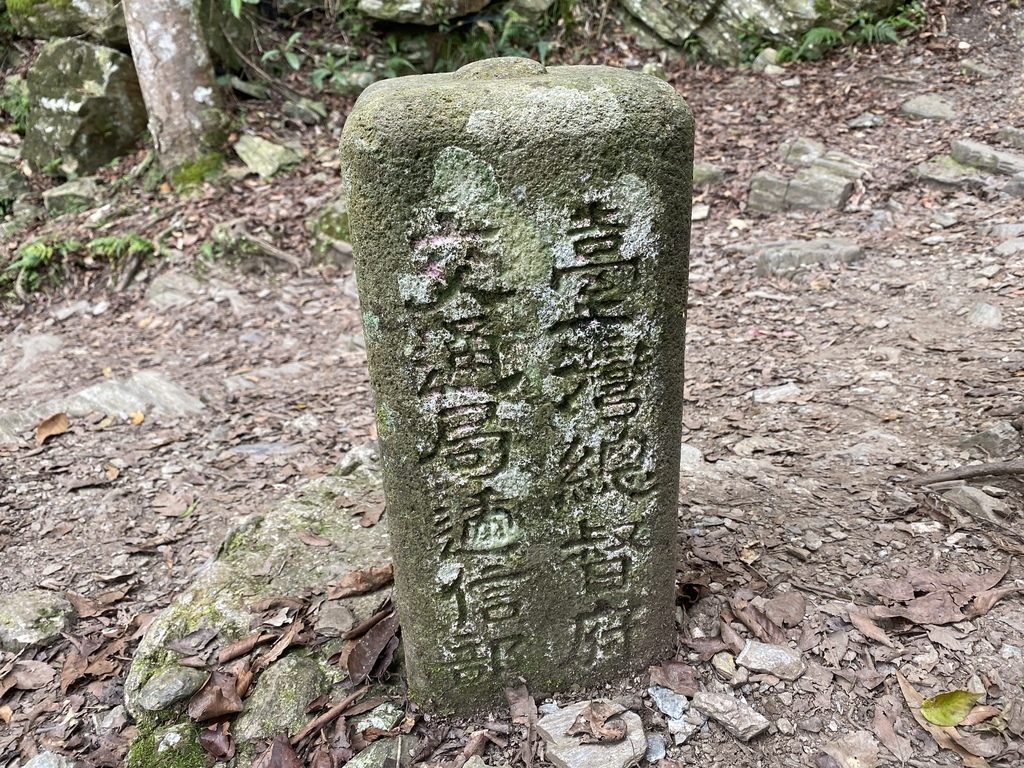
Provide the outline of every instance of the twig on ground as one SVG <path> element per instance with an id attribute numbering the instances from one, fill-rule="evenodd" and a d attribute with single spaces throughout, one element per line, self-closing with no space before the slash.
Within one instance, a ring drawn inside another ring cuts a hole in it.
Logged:
<path id="1" fill-rule="evenodd" d="M 1024 459 L 1017 459 L 1012 461 L 969 465 L 925 475 L 909 481 L 909 485 L 916 487 L 957 480 L 967 480 L 982 477 L 1003 477 L 1019 475 L 1024 475 Z"/>
<path id="2" fill-rule="evenodd" d="M 298 733 L 291 740 L 291 744 L 295 746 L 308 736 L 320 730 L 331 722 L 347 709 L 353 703 L 369 689 L 369 686 L 364 686 L 353 693 L 332 707 L 326 712 L 318 716 L 312 720 Z"/>

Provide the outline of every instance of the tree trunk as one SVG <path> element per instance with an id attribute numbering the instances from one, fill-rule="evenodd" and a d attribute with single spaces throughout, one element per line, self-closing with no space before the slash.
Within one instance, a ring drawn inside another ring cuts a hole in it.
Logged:
<path id="1" fill-rule="evenodd" d="M 207 46 L 202 33 L 196 0 L 122 0 L 129 40 L 149 119 L 149 126 L 161 168 L 170 180 L 178 184 L 199 182 L 208 171 L 219 165 L 221 157 L 215 151 L 222 138 L 223 111 Z"/>

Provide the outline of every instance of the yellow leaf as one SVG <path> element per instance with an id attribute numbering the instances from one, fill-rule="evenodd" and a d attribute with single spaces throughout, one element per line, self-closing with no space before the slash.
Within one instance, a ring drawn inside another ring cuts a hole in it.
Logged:
<path id="1" fill-rule="evenodd" d="M 116 479 L 119 474 L 119 470 L 115 467 L 111 465 L 107 465 L 105 468 L 105 475 L 108 481 L 112 481 Z"/>
<path id="2" fill-rule="evenodd" d="M 105 429 L 110 427 L 115 421 L 115 416 L 111 415 L 107 415 L 97 425 L 99 429 Z"/>
<path id="3" fill-rule="evenodd" d="M 113 371 L 111 367 L 104 367 L 102 370 L 102 375 L 110 379 L 113 375 Z"/>
<path id="4" fill-rule="evenodd" d="M 937 725 L 949 727 L 959 725 L 970 713 L 975 704 L 983 695 L 964 690 L 955 690 L 924 699 L 920 708 L 924 717 L 930 722 Z"/>
<path id="5" fill-rule="evenodd" d="M 146 328 L 154 322 L 155 316 L 151 315 L 144 318 L 138 322 L 138 327 L 142 329 Z"/>
<path id="6" fill-rule="evenodd" d="M 145 418 L 144 413 L 140 411 L 132 412 L 129 415 L 130 420 L 133 425 L 139 425 L 143 422 Z"/>
<path id="7" fill-rule="evenodd" d="M 46 419 L 37 426 L 35 431 L 36 435 L 37 444 L 42 445 L 50 437 L 65 433 L 69 427 L 69 421 L 66 413 L 58 413 Z"/>

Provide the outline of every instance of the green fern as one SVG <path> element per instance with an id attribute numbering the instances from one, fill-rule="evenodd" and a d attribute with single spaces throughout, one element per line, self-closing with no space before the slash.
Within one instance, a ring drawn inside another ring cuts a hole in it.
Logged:
<path id="1" fill-rule="evenodd" d="M 109 260 L 116 260 L 126 256 L 132 257 L 137 256 L 145 257 L 155 253 L 157 249 L 152 241 L 140 237 L 133 232 L 126 235 L 107 236 L 94 239 L 88 243 L 87 248 L 91 256 L 103 258 Z"/>

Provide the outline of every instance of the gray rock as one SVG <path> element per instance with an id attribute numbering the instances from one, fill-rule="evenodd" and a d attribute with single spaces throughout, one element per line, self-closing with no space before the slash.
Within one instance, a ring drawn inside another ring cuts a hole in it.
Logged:
<path id="1" fill-rule="evenodd" d="M 687 717 L 680 719 L 672 720 L 668 720 L 667 725 L 668 732 L 672 735 L 674 744 L 678 746 L 687 742 L 702 726 L 705 721 L 702 717 L 699 722 L 688 713 Z"/>
<path id="2" fill-rule="evenodd" d="M 786 69 L 781 66 L 773 64 L 767 64 L 763 70 L 764 74 L 771 77 L 780 77 L 786 74 Z M 792 81 L 783 81 L 787 83 Z"/>
<path id="3" fill-rule="evenodd" d="M 84 35 L 107 45 L 127 48 L 128 40 L 125 22 L 117 0 L 76 0 L 72 2 L 37 2 L 11 4 L 8 8 L 12 25 L 19 36 L 32 39 L 45 39 L 80 36 Z"/>
<path id="4" fill-rule="evenodd" d="M 297 120 L 307 125 L 317 125 L 323 122 L 327 116 L 327 110 L 323 102 L 309 99 L 303 97 L 296 101 L 289 101 L 285 103 L 282 109 L 283 113 L 287 116 Z"/>
<path id="5" fill-rule="evenodd" d="M 710 206 L 706 204 L 694 204 L 691 210 L 691 221 L 703 221 L 707 219 L 710 213 Z"/>
<path id="6" fill-rule="evenodd" d="M 237 741 L 253 741 L 259 739 L 268 739 L 281 732 L 296 733 L 311 719 L 306 713 L 308 704 L 331 689 L 329 680 L 318 662 L 309 658 L 293 655 L 279 659 L 258 677 L 253 692 L 246 700 L 244 712 L 237 717 L 232 729 Z"/>
<path id="7" fill-rule="evenodd" d="M 13 206 L 16 199 L 31 192 L 31 188 L 27 180 L 21 172 L 5 163 L 0 163 L 0 216 L 13 210 Z"/>
<path id="8" fill-rule="evenodd" d="M 962 164 L 974 167 L 990 173 L 1013 176 L 1024 172 L 1024 155 L 1004 150 L 1000 150 L 980 142 L 969 140 L 958 140 L 953 142 L 951 153 L 953 159 Z"/>
<path id="9" fill-rule="evenodd" d="M 338 637 L 342 635 L 355 625 L 355 617 L 350 608 L 337 600 L 325 601 L 319 611 L 316 623 L 316 633 L 329 637 Z"/>
<path id="10" fill-rule="evenodd" d="M 1024 252 L 1024 236 L 1010 239 L 998 244 L 994 249 L 995 253 L 1001 256 L 1012 256 Z"/>
<path id="11" fill-rule="evenodd" d="M 208 673 L 203 670 L 172 664 L 154 675 L 139 692 L 138 699 L 139 706 L 148 711 L 155 712 L 170 708 L 190 697 L 199 690 L 209 677 Z"/>
<path id="12" fill-rule="evenodd" d="M 812 160 L 811 165 L 849 179 L 861 179 L 868 170 L 867 166 L 854 158 L 834 150 L 829 150 L 821 157 Z"/>
<path id="13" fill-rule="evenodd" d="M 699 186 L 715 184 L 722 182 L 725 178 L 725 171 L 711 163 L 695 162 L 693 168 L 693 186 Z"/>
<path id="14" fill-rule="evenodd" d="M 61 39 L 45 44 L 28 74 L 30 111 L 22 153 L 35 170 L 59 169 L 63 174 L 80 176 L 91 173 L 112 160 L 134 149 L 136 142 L 146 127 L 147 117 L 132 59 L 119 51 L 76 39 Z"/>
<path id="15" fill-rule="evenodd" d="M 63 755 L 46 750 L 42 750 L 32 758 L 26 762 L 22 764 L 22 768 L 73 768 L 75 761 Z"/>
<path id="16" fill-rule="evenodd" d="M 985 302 L 978 302 L 972 306 L 966 317 L 966 321 L 972 325 L 985 328 L 998 329 L 1002 327 L 1002 314 L 999 308 Z"/>
<path id="17" fill-rule="evenodd" d="M 249 135 L 242 135 L 233 146 L 235 152 L 250 170 L 256 173 L 262 178 L 269 178 L 282 169 L 300 163 L 303 155 L 292 148 L 276 144 L 260 137 Z"/>
<path id="18" fill-rule="evenodd" d="M 805 137 L 798 137 L 783 142 L 779 147 L 778 154 L 781 160 L 788 163 L 799 165 L 808 165 L 825 154 L 826 150 L 824 143 Z"/>
<path id="19" fill-rule="evenodd" d="M 61 633 L 69 631 L 74 610 L 68 601 L 60 594 L 44 590 L 27 590 L 0 595 L 0 649 L 15 653 L 19 653 L 28 647 L 45 647 L 60 639 Z"/>
<path id="20" fill-rule="evenodd" d="M 695 708 L 724 727 L 729 733 L 745 742 L 769 729 L 770 722 L 747 704 L 728 694 L 697 691 L 692 703 Z"/>
<path id="21" fill-rule="evenodd" d="M 961 440 L 957 445 L 961 448 L 976 448 L 982 451 L 990 458 L 1001 458 L 1017 453 L 1021 445 L 1021 436 L 1010 422 L 1002 421 L 980 432 Z"/>
<path id="22" fill-rule="evenodd" d="M 916 97 L 903 104 L 900 109 L 901 113 L 912 118 L 934 120 L 951 120 L 955 118 L 956 114 L 952 103 L 942 97 L 932 94 L 926 94 Z"/>
<path id="23" fill-rule="evenodd" d="M 188 393 L 164 374 L 153 371 L 141 371 L 128 380 L 106 380 L 69 397 L 55 399 L 25 410 L 9 413 L 0 413 L 0 441 L 19 442 L 21 433 L 54 413 L 64 412 L 70 417 L 81 417 L 94 412 L 117 414 L 141 411 L 157 416 L 172 416 L 196 412 L 204 407 L 202 402 Z"/>
<path id="24" fill-rule="evenodd" d="M 1013 223 L 1009 224 L 996 224 L 984 226 L 982 230 L 985 235 L 994 238 L 999 239 L 1014 238 L 1024 235 L 1024 223 Z"/>
<path id="25" fill-rule="evenodd" d="M 664 66 L 659 62 L 648 62 L 643 65 L 642 70 L 643 74 L 655 77 L 664 81 L 668 80 L 667 72 Z"/>
<path id="26" fill-rule="evenodd" d="M 1013 176 L 1004 186 L 1002 192 L 1012 197 L 1020 199 L 1024 197 L 1024 172 Z"/>
<path id="27" fill-rule="evenodd" d="M 96 206 L 101 193 L 99 182 L 99 177 L 89 176 L 75 179 L 43 192 L 43 204 L 50 216 L 57 216 L 67 213 L 78 213 Z"/>
<path id="28" fill-rule="evenodd" d="M 426 25 L 437 25 L 444 21 L 462 17 L 480 11 L 488 4 L 489 0 L 451 0 L 441 5 L 425 0 L 358 0 L 358 10 L 366 16 L 390 22 Z"/>
<path id="29" fill-rule="evenodd" d="M 156 276 L 147 288 L 145 296 L 147 304 L 157 309 L 164 310 L 174 307 L 183 307 L 191 304 L 204 294 L 205 290 L 204 284 L 188 273 L 173 270 L 169 270 Z"/>
<path id="30" fill-rule="evenodd" d="M 774 275 L 788 279 L 793 279 L 799 276 L 812 266 L 854 262 L 863 257 L 863 249 L 854 242 L 840 239 L 823 239 L 800 241 L 781 241 L 766 244 L 758 247 L 759 257 L 757 271 L 760 276 Z"/>
<path id="31" fill-rule="evenodd" d="M 599 700 L 611 706 L 626 725 L 626 738 L 615 743 L 583 744 L 579 736 L 565 735 L 579 715 L 591 702 L 585 701 L 564 707 L 556 713 L 546 715 L 538 721 L 537 729 L 546 742 L 546 754 L 549 761 L 560 768 L 625 768 L 635 763 L 638 757 L 646 754 L 647 744 L 641 718 L 636 714 L 608 700 Z"/>
<path id="32" fill-rule="evenodd" d="M 312 236 L 311 250 L 316 257 L 337 261 L 345 258 L 351 264 L 352 251 L 347 202 L 343 196 L 324 205 L 317 214 L 306 220 L 306 227 Z"/>
<path id="33" fill-rule="evenodd" d="M 878 127 L 884 124 L 885 120 L 884 116 L 871 113 L 872 112 L 864 112 L 859 115 L 848 123 L 848 127 L 856 129 L 870 129 Z"/>
<path id="34" fill-rule="evenodd" d="M 90 310 L 90 304 L 87 300 L 82 300 L 70 305 L 53 310 L 53 314 L 56 320 L 63 322 L 72 317 L 78 314 L 82 314 Z"/>
<path id="35" fill-rule="evenodd" d="M 778 64 L 778 52 L 775 48 L 767 47 L 760 51 L 751 64 L 751 69 L 756 72 L 763 72 L 769 66 Z"/>
<path id="36" fill-rule="evenodd" d="M 790 382 L 783 385 L 755 390 L 752 394 L 753 401 L 757 403 L 776 404 L 788 397 L 796 397 L 803 393 L 799 386 L 794 383 Z"/>
<path id="37" fill-rule="evenodd" d="M 854 188 L 853 181 L 846 175 L 841 175 L 815 162 L 812 166 L 800 170 L 789 183 L 786 194 L 785 203 L 787 208 L 802 210 L 825 210 L 841 208 L 851 196 Z"/>
<path id="38" fill-rule="evenodd" d="M 767 673 L 788 681 L 797 680 L 806 670 L 806 666 L 798 653 L 786 647 L 748 640 L 742 651 L 736 659 L 737 665 L 744 667 L 753 671 Z"/>
<path id="39" fill-rule="evenodd" d="M 153 675 L 165 665 L 166 643 L 181 637 L 190 630 L 208 628 L 216 632 L 225 644 L 249 635 L 251 615 L 247 607 L 265 598 L 295 595 L 307 589 L 323 585 L 350 572 L 388 562 L 386 527 L 383 523 L 364 529 L 345 510 L 339 515 L 338 497 L 369 505 L 383 503 L 383 492 L 376 466 L 378 457 L 369 446 L 351 451 L 336 471 L 309 483 L 255 521 L 232 532 L 215 560 L 198 573 L 174 602 L 151 622 L 135 654 L 125 685 L 125 705 L 133 717 L 146 716 L 138 701 L 139 692 Z M 380 593 L 345 599 L 360 622 L 369 617 L 381 600 Z M 301 534 L 311 530 L 337 544 L 328 550 L 306 545 Z"/>
<path id="40" fill-rule="evenodd" d="M 787 193 L 789 185 L 789 181 L 767 171 L 761 171 L 752 176 L 748 198 L 748 207 L 753 210 L 766 213 L 781 212 L 785 207 Z"/>
<path id="41" fill-rule="evenodd" d="M 997 135 L 998 140 L 1017 149 L 1024 150 L 1024 129 L 1013 126 L 1007 126 L 1000 129 Z"/>
<path id="42" fill-rule="evenodd" d="M 915 166 L 912 172 L 915 177 L 926 184 L 943 188 L 957 188 L 972 185 L 982 185 L 986 178 L 971 166 L 962 164 L 949 155 L 940 155 Z"/>
<path id="43" fill-rule="evenodd" d="M 653 764 L 665 758 L 666 754 L 666 747 L 664 737 L 660 735 L 652 735 L 647 737 L 647 748 L 645 758 L 649 763 Z"/>
<path id="44" fill-rule="evenodd" d="M 354 732 L 361 733 L 369 728 L 375 728 L 381 730 L 389 730 L 397 726 L 404 717 L 404 710 L 388 701 L 366 713 L 350 720 L 351 727 Z"/>
<path id="45" fill-rule="evenodd" d="M 345 763 L 345 768 L 407 768 L 410 764 L 419 740 L 412 736 L 398 736 L 375 741 L 349 761 Z"/>
<path id="46" fill-rule="evenodd" d="M 1015 516 L 1014 508 L 1002 500 L 989 495 L 980 489 L 969 486 L 962 486 L 948 491 L 942 495 L 943 499 L 962 510 L 974 519 L 1000 526 L 1004 525 Z"/>
<path id="47" fill-rule="evenodd" d="M 964 59 L 960 62 L 963 73 L 967 75 L 984 79 L 992 79 L 1001 77 L 1003 73 L 999 70 L 973 59 Z"/>
<path id="48" fill-rule="evenodd" d="M 677 719 L 682 717 L 685 712 L 689 707 L 689 702 L 686 697 L 670 689 L 659 686 L 652 686 L 648 688 L 648 692 L 658 709 L 664 714 L 671 719 Z"/>
<path id="49" fill-rule="evenodd" d="M 734 655 L 727 651 L 721 651 L 712 656 L 712 666 L 722 679 L 729 681 L 735 677 L 737 670 Z"/>

